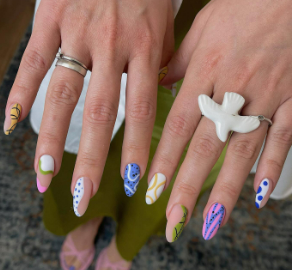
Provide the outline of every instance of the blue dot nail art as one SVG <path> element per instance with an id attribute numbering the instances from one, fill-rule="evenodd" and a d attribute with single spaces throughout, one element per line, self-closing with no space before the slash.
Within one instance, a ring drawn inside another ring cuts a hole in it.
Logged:
<path id="1" fill-rule="evenodd" d="M 132 197 L 135 193 L 137 189 L 138 183 L 139 185 L 140 175 L 140 169 L 139 165 L 135 164 L 136 163 L 132 163 L 127 165 L 125 170 L 124 177 L 124 188 L 125 192 L 128 197 Z"/>
<path id="2" fill-rule="evenodd" d="M 266 196 L 269 189 L 269 181 L 268 179 L 264 179 L 261 183 L 257 191 L 256 200 L 255 199 L 255 204 L 257 208 L 260 208 L 262 202 L 265 197 Z"/>
<path id="3" fill-rule="evenodd" d="M 78 211 L 78 207 L 81 200 L 84 194 L 84 180 L 85 179 L 81 178 L 77 180 L 76 187 L 78 186 L 79 187 L 74 189 L 73 199 L 73 207 L 75 215 L 79 217 L 81 216 Z M 74 200 L 76 198 L 78 198 L 78 200 Z"/>

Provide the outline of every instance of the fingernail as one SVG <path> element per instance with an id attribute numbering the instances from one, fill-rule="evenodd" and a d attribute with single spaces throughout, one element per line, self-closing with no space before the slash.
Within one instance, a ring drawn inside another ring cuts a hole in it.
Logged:
<path id="1" fill-rule="evenodd" d="M 124 188 L 125 192 L 128 197 L 132 197 L 135 193 L 137 189 L 138 183 L 139 185 L 140 173 L 140 166 L 134 163 L 131 163 L 126 166 L 124 176 Z"/>
<path id="2" fill-rule="evenodd" d="M 175 97 L 176 96 L 177 88 L 177 83 L 174 83 L 171 88 L 172 96 Z"/>
<path id="3" fill-rule="evenodd" d="M 168 242 L 173 242 L 177 240 L 181 234 L 184 228 L 185 223 L 187 218 L 188 211 L 186 207 L 182 205 L 175 205 L 171 211 L 170 215 L 169 216 L 166 228 L 166 238 Z"/>
<path id="4" fill-rule="evenodd" d="M 54 173 L 54 159 L 49 155 L 43 155 L 39 160 L 37 176 L 37 185 L 39 192 L 43 193 L 46 191 L 50 184 Z"/>
<path id="5" fill-rule="evenodd" d="M 268 179 L 266 177 L 260 184 L 259 188 L 258 188 L 255 200 L 255 204 L 258 209 L 262 208 L 266 203 L 268 201 L 269 197 L 267 193 L 268 193 L 270 184 Z"/>
<path id="6" fill-rule="evenodd" d="M 164 79 L 168 72 L 168 67 L 167 66 L 163 68 L 159 71 L 158 78 L 158 83 L 159 83 Z"/>
<path id="7" fill-rule="evenodd" d="M 77 180 L 74 190 L 73 197 L 73 204 L 74 212 L 76 216 L 81 217 L 86 211 L 91 197 L 93 185 L 90 179 L 85 177 L 82 177 Z"/>
<path id="8" fill-rule="evenodd" d="M 14 130 L 15 129 L 18 122 L 20 120 L 22 108 L 21 105 L 16 103 L 17 104 L 14 104 L 10 111 L 10 117 L 6 117 L 5 119 L 4 126 L 4 132 L 6 135 L 10 135 Z"/>
<path id="9" fill-rule="evenodd" d="M 166 183 L 166 176 L 161 173 L 156 173 L 149 183 L 149 186 L 146 195 L 146 202 L 148 205 L 152 204 L 159 198 L 163 191 Z"/>
<path id="10" fill-rule="evenodd" d="M 224 219 L 225 215 L 225 208 L 222 204 L 216 203 L 211 206 L 204 222 L 203 227 L 202 234 L 205 240 L 209 240 L 213 238 L 219 229 Z"/>

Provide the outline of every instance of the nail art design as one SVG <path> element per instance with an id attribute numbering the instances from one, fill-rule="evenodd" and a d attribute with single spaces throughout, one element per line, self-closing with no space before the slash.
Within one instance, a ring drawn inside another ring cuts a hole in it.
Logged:
<path id="1" fill-rule="evenodd" d="M 222 204 L 216 203 L 211 206 L 209 211 L 207 215 L 203 225 L 203 229 L 202 233 L 205 240 L 209 240 L 214 237 L 220 227 L 223 220 L 225 216 L 225 208 Z"/>
<path id="2" fill-rule="evenodd" d="M 177 88 L 177 83 L 174 83 L 172 86 L 171 93 L 172 91 L 172 96 L 175 97 L 176 96 Z"/>
<path id="3" fill-rule="evenodd" d="M 159 84 L 164 78 L 167 74 L 168 72 L 168 67 L 167 66 L 163 68 L 159 71 L 158 80 Z"/>
<path id="4" fill-rule="evenodd" d="M 76 216 L 80 217 L 81 216 L 78 211 L 78 207 L 81 200 L 84 194 L 84 178 L 82 177 L 83 178 L 79 178 L 75 186 L 74 192 L 73 195 L 73 205 L 74 211 Z"/>
<path id="5" fill-rule="evenodd" d="M 140 175 L 140 168 L 137 164 L 133 163 L 127 165 L 125 170 L 124 177 L 124 186 L 125 192 L 128 197 L 132 197 L 135 193 L 137 189 L 138 183 L 139 185 Z"/>
<path id="6" fill-rule="evenodd" d="M 146 195 L 146 203 L 149 205 L 154 203 L 160 196 L 163 190 L 166 183 L 166 176 L 160 173 L 156 173 L 149 184 L 149 186 Z"/>
<path id="7" fill-rule="evenodd" d="M 186 207 L 182 205 L 181 206 L 183 213 L 183 215 L 180 222 L 174 227 L 172 235 L 172 240 L 173 242 L 177 240 L 181 234 L 184 228 L 185 223 L 187 218 L 188 211 Z"/>
<path id="8" fill-rule="evenodd" d="M 9 128 L 5 130 L 5 134 L 8 135 L 10 135 L 14 130 L 21 116 L 21 109 L 22 111 L 21 105 L 16 103 L 17 104 L 14 104 L 10 112 L 10 122 L 11 120 L 10 126 Z"/>
<path id="9" fill-rule="evenodd" d="M 40 182 L 38 178 L 36 179 L 37 183 L 37 187 L 40 193 L 44 193 L 47 189 L 47 187 L 43 187 Z"/>
<path id="10" fill-rule="evenodd" d="M 44 155 L 40 158 L 39 163 L 39 170 L 42 175 L 54 174 L 54 159 L 49 155 Z"/>
<path id="11" fill-rule="evenodd" d="M 269 189 L 269 181 L 266 177 L 261 183 L 257 191 L 255 202 L 256 207 L 259 209 L 262 202 L 262 201 L 266 195 Z"/>

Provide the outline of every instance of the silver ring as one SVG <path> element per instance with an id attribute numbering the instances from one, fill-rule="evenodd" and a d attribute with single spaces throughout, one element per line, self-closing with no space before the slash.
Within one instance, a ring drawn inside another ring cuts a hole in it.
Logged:
<path id="1" fill-rule="evenodd" d="M 56 57 L 59 60 L 56 62 L 56 66 L 61 66 L 75 71 L 85 77 L 87 73 L 88 69 L 84 64 L 77 60 L 71 57 L 63 55 L 62 53 L 58 53 Z"/>
<path id="2" fill-rule="evenodd" d="M 251 116 L 249 117 L 254 117 L 258 119 L 258 120 L 262 122 L 263 121 L 267 121 L 269 124 L 269 126 L 272 126 L 273 124 L 272 120 L 267 118 L 262 115 L 257 115 L 259 116 Z"/>

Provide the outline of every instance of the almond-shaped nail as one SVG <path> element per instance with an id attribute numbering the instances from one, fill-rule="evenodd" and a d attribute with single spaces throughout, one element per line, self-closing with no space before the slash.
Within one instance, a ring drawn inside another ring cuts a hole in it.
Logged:
<path id="1" fill-rule="evenodd" d="M 225 215 L 225 208 L 222 204 L 218 203 L 215 203 L 210 207 L 209 212 L 208 212 L 203 225 L 202 234 L 205 240 L 209 240 L 213 238 L 219 229 L 224 219 Z"/>
<path id="2" fill-rule="evenodd" d="M 16 126 L 20 119 L 21 115 L 22 108 L 20 104 L 17 103 L 13 105 L 10 111 L 10 116 L 5 118 L 4 127 L 4 132 L 6 135 L 10 135 L 14 130 L 16 127 Z"/>
<path id="3" fill-rule="evenodd" d="M 166 178 L 164 174 L 160 173 L 156 173 L 149 183 L 149 186 L 146 195 L 146 202 L 148 205 L 152 204 L 159 198 L 163 191 L 166 183 Z"/>
<path id="4" fill-rule="evenodd" d="M 90 179 L 85 177 L 82 177 L 77 180 L 74 190 L 73 197 L 73 204 L 74 212 L 76 216 L 81 217 L 86 212 L 91 196 L 93 187 L 92 182 Z"/>
<path id="5" fill-rule="evenodd" d="M 158 78 L 158 83 L 159 83 L 164 79 L 168 72 L 168 67 L 167 66 L 163 68 L 159 71 Z"/>
<path id="6" fill-rule="evenodd" d="M 260 186 L 258 188 L 255 200 L 255 204 L 258 209 L 262 208 L 266 203 L 268 201 L 270 194 L 269 190 L 270 186 L 270 182 L 269 179 L 265 178 L 260 184 Z"/>
<path id="7" fill-rule="evenodd" d="M 36 179 L 39 192 L 43 193 L 46 191 L 50 184 L 54 173 L 54 160 L 52 156 L 48 155 L 43 155 L 39 160 L 37 175 L 37 179 Z"/>
<path id="8" fill-rule="evenodd" d="M 124 188 L 125 192 L 128 197 L 131 197 L 136 193 L 140 178 L 140 166 L 134 163 L 131 163 L 126 166 L 124 176 Z"/>
<path id="9" fill-rule="evenodd" d="M 177 240 L 181 234 L 184 228 L 188 213 L 188 211 L 186 207 L 182 205 L 175 205 L 172 209 L 170 214 L 168 220 L 166 228 L 166 238 L 168 242 L 173 242 Z"/>

